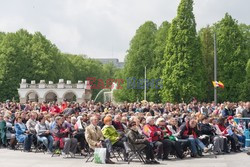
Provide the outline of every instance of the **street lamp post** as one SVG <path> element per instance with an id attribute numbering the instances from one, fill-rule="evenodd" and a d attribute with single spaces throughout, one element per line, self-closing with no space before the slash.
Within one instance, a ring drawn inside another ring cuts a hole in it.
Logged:
<path id="1" fill-rule="evenodd" d="M 216 43 L 216 33 L 214 33 L 214 81 L 217 81 L 217 58 Z M 218 88 L 214 87 L 214 102 L 216 106 L 217 104 L 217 89 Z"/>

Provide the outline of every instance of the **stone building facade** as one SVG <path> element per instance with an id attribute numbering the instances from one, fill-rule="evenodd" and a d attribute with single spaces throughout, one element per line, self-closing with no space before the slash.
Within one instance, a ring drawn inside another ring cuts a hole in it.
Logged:
<path id="1" fill-rule="evenodd" d="M 91 100 L 92 93 L 91 92 L 91 88 L 89 84 L 89 81 L 85 81 L 85 83 L 79 80 L 77 84 L 72 84 L 70 80 L 67 80 L 65 84 L 64 79 L 59 79 L 59 82 L 55 84 L 51 81 L 50 80 L 47 84 L 44 79 L 39 81 L 41 82 L 37 84 L 34 80 L 29 83 L 26 82 L 26 79 L 22 79 L 20 84 L 20 88 L 18 89 L 19 97 L 21 103 L 24 103 L 28 101 L 42 102 L 44 101 L 49 102 L 54 101 L 61 102 L 65 99 L 68 101 L 75 101 L 79 103 L 82 103 L 83 101 L 87 101 Z"/>

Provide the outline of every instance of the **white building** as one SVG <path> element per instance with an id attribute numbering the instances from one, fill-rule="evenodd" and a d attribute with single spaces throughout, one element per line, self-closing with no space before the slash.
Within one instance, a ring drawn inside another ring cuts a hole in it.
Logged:
<path id="1" fill-rule="evenodd" d="M 38 85 L 33 79 L 30 84 L 26 83 L 26 79 L 22 79 L 21 84 L 20 82 L 20 87 L 18 90 L 20 101 L 22 103 L 24 103 L 28 101 L 34 101 L 39 102 L 48 101 L 46 102 L 53 101 L 61 102 L 64 98 L 68 101 L 75 101 L 79 103 L 90 100 L 92 95 L 91 92 L 91 88 L 88 81 L 87 82 L 86 80 L 84 84 L 81 80 L 80 82 L 79 80 L 77 84 L 72 84 L 70 80 L 67 80 L 65 84 L 63 79 L 59 79 L 59 83 L 55 84 L 51 81 L 49 81 L 47 85 L 44 80 L 40 80 L 40 82 Z"/>

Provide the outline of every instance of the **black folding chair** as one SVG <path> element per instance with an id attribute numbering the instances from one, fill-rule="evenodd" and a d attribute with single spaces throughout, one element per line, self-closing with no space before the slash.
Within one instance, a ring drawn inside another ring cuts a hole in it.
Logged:
<path id="1" fill-rule="evenodd" d="M 46 148 L 43 142 L 38 140 L 37 138 L 37 145 L 35 147 L 35 153 L 42 152 L 45 154 L 45 150 Z"/>
<path id="2" fill-rule="evenodd" d="M 88 155 L 86 157 L 86 164 L 88 162 L 92 162 L 94 159 L 94 150 L 89 147 L 88 146 L 86 154 L 87 152 Z"/>
<path id="3" fill-rule="evenodd" d="M 121 154 L 123 150 L 123 148 L 119 147 L 112 147 L 113 151 L 112 149 L 112 154 L 114 157 L 114 159 L 115 157 L 118 162 L 119 160 L 120 159 L 123 161 L 124 160 L 121 155 Z"/>
<path id="4" fill-rule="evenodd" d="M 17 144 L 15 146 L 14 151 L 17 150 L 25 151 L 24 150 L 24 142 L 17 142 Z"/>
<path id="5" fill-rule="evenodd" d="M 59 145 L 60 145 L 59 141 L 54 141 L 53 144 L 53 150 L 54 150 L 51 156 L 52 157 L 56 156 L 55 155 L 59 156 L 63 154 L 62 153 Z"/>
<path id="6" fill-rule="evenodd" d="M 143 149 L 139 150 L 135 148 L 135 147 L 132 143 L 128 142 L 124 142 L 124 144 L 126 151 L 128 154 L 128 164 L 130 164 L 130 163 L 133 159 L 137 159 L 141 162 L 145 164 L 146 163 L 145 159 L 143 155 Z"/>

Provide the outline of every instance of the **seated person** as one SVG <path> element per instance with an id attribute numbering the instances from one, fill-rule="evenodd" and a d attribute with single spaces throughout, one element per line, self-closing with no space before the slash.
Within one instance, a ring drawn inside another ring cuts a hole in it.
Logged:
<path id="1" fill-rule="evenodd" d="M 115 115 L 114 120 L 112 123 L 112 124 L 114 127 L 114 128 L 119 132 L 117 133 L 124 134 L 125 128 L 123 124 L 121 122 L 121 116 L 119 115 Z"/>
<path id="2" fill-rule="evenodd" d="M 180 143 L 183 151 L 188 151 L 188 148 L 191 146 L 189 141 L 186 139 L 181 139 L 179 133 L 180 132 L 179 129 L 178 122 L 176 118 L 171 118 L 169 121 L 169 122 L 167 126 L 170 131 L 171 131 L 173 137 L 174 135 Z"/>
<path id="3" fill-rule="evenodd" d="M 0 142 L 4 148 L 5 147 L 7 146 L 6 131 L 6 123 L 4 119 L 3 120 L 3 116 L 0 112 Z"/>
<path id="4" fill-rule="evenodd" d="M 45 118 L 44 116 L 40 116 L 38 120 L 38 122 L 35 127 L 37 133 L 37 137 L 38 141 L 43 142 L 43 143 L 47 150 L 50 155 L 53 151 L 52 149 L 53 145 L 53 138 L 50 132 L 50 130 L 48 126 L 48 125 L 45 124 Z"/>
<path id="5" fill-rule="evenodd" d="M 188 121 L 180 127 L 180 135 L 181 139 L 188 139 L 189 142 L 190 140 L 191 148 L 191 155 L 192 157 L 196 157 L 199 156 L 197 148 L 201 149 L 201 151 L 208 152 L 209 150 L 200 140 L 198 137 L 199 133 L 197 127 L 197 123 L 195 119 L 190 119 L 192 120 Z"/>
<path id="6" fill-rule="evenodd" d="M 96 116 L 92 116 L 90 119 L 90 125 L 86 127 L 85 134 L 85 138 L 87 142 L 88 143 L 90 148 L 94 150 L 95 148 L 99 148 L 103 147 L 107 148 L 106 155 L 106 163 L 110 164 L 114 164 L 114 162 L 110 160 L 110 153 L 112 150 L 112 146 L 110 141 L 108 140 L 104 140 L 104 137 L 102 133 L 101 129 L 98 125 L 99 120 L 98 119 Z"/>
<path id="7" fill-rule="evenodd" d="M 125 134 L 127 132 L 128 128 L 128 118 L 124 116 L 124 117 L 121 118 L 121 121 L 122 125 L 124 128 Z"/>
<path id="8" fill-rule="evenodd" d="M 212 127 L 209 123 L 209 119 L 207 116 L 202 119 L 202 124 L 201 122 L 200 127 L 201 135 L 205 135 L 209 136 L 209 137 L 212 141 L 214 145 L 214 150 L 215 154 L 221 154 L 224 149 L 224 138 L 222 136 L 216 135 L 216 131 L 213 126 Z"/>
<path id="9" fill-rule="evenodd" d="M 179 136 L 178 129 L 178 122 L 175 118 L 171 118 L 169 121 L 167 126 L 168 128 L 171 132 L 173 136 L 178 137 Z"/>
<path id="10" fill-rule="evenodd" d="M 84 150 L 86 147 L 85 133 L 85 129 L 87 126 L 86 122 L 87 118 L 87 115 L 86 114 L 82 116 L 78 116 L 76 124 L 74 126 L 75 131 L 74 138 L 76 138 L 80 144 L 81 153 L 82 155 L 86 155 L 85 151 Z"/>
<path id="11" fill-rule="evenodd" d="M 227 120 L 224 118 L 219 118 L 217 121 L 217 126 L 216 133 L 227 138 L 227 142 L 229 142 L 230 140 L 231 144 L 231 150 L 234 152 L 238 152 L 237 150 L 236 143 L 237 143 L 236 139 L 231 136 L 233 135 L 231 135 L 227 132 L 232 132 L 231 130 L 231 126 L 226 126 Z M 225 152 L 230 152 L 230 150 L 225 150 Z M 227 146 L 225 147 L 225 144 L 224 147 L 226 148 L 223 149 L 227 148 Z"/>
<path id="12" fill-rule="evenodd" d="M 15 131 L 13 126 L 11 122 L 10 121 L 9 116 L 5 116 L 4 119 L 6 123 L 6 136 L 7 140 L 10 140 L 9 144 L 9 148 L 12 149 L 16 148 L 15 147 L 16 142 Z"/>
<path id="13" fill-rule="evenodd" d="M 155 157 L 159 160 L 168 160 L 168 154 L 170 153 L 171 149 L 171 144 L 168 140 L 164 140 L 163 133 L 161 129 L 155 125 L 154 120 L 152 116 L 148 116 L 146 120 L 146 124 L 143 128 L 143 132 L 146 136 L 149 142 L 156 148 L 157 152 L 157 157 Z"/>
<path id="14" fill-rule="evenodd" d="M 106 116 L 104 119 L 104 123 L 105 125 L 102 129 L 103 136 L 107 139 L 109 139 L 112 145 L 112 147 L 119 147 L 123 149 L 124 160 L 127 161 L 127 156 L 128 158 L 123 142 L 126 141 L 126 137 L 122 137 L 114 127 L 112 124 L 112 118 L 110 116 Z"/>
<path id="15" fill-rule="evenodd" d="M 30 132 L 29 135 L 32 135 L 32 141 L 36 147 L 37 144 L 37 142 L 36 138 L 37 140 L 36 134 L 37 136 L 36 132 L 35 127 L 37 123 L 37 113 L 35 112 L 31 112 L 30 117 L 26 123 L 26 126 L 29 132 Z"/>
<path id="16" fill-rule="evenodd" d="M 182 159 L 184 157 L 183 155 L 183 151 L 181 147 L 181 144 L 177 141 L 178 139 L 174 136 L 173 136 L 171 131 L 168 128 L 166 124 L 166 122 L 164 118 L 158 118 L 156 122 L 156 125 L 162 130 L 163 134 L 164 140 L 167 140 L 169 144 L 170 142 L 171 148 L 170 150 L 174 151 L 174 152 L 178 158 Z"/>
<path id="17" fill-rule="evenodd" d="M 32 136 L 28 130 L 26 126 L 22 121 L 22 117 L 18 117 L 16 120 L 15 126 L 16 136 L 17 141 L 21 143 L 24 143 L 24 151 L 27 152 L 31 152 L 32 138 Z"/>
<path id="18" fill-rule="evenodd" d="M 238 151 L 241 151 L 240 148 L 242 146 L 244 148 L 245 148 L 246 136 L 244 134 L 244 125 L 240 126 L 239 127 L 235 121 L 234 122 L 233 116 L 230 116 L 226 119 L 228 119 L 229 126 L 230 124 L 232 128 L 232 132 L 233 131 L 235 138 L 236 136 L 239 142 L 237 143 L 241 143 L 241 146 L 239 145 L 238 146 Z"/>
<path id="19" fill-rule="evenodd" d="M 67 158 L 69 154 L 73 158 L 76 152 L 77 144 L 77 139 L 73 138 L 70 137 L 70 129 L 68 128 L 65 129 L 62 125 L 63 125 L 63 121 L 62 117 L 58 116 L 55 120 L 56 124 L 55 128 L 53 130 L 54 134 L 53 132 L 54 141 L 55 141 L 59 142 L 60 146 L 60 148 L 63 148 L 62 154 Z"/>
<path id="20" fill-rule="evenodd" d="M 141 135 L 138 131 L 137 124 L 136 126 L 136 122 L 131 122 L 129 125 L 129 129 L 130 129 L 127 134 L 128 140 L 130 144 L 131 142 L 138 151 L 143 150 L 145 150 L 144 151 L 146 155 L 146 164 L 159 164 L 159 162 L 154 159 L 154 154 L 153 149 L 146 137 Z"/>

